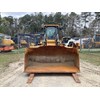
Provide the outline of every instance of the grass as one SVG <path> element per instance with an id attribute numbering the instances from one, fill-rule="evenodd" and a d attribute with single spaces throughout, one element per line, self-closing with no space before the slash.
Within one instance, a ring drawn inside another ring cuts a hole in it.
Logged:
<path id="1" fill-rule="evenodd" d="M 8 67 L 9 63 L 15 62 L 19 60 L 21 59 L 19 58 L 23 58 L 24 54 L 24 50 L 22 49 L 20 49 L 18 53 L 18 50 L 16 50 L 9 52 L 4 52 L 0 53 L 0 72 L 3 71 Z"/>
<path id="2" fill-rule="evenodd" d="M 98 49 L 96 50 L 89 50 L 91 51 L 87 50 L 82 50 L 80 53 L 80 58 L 83 59 L 83 60 L 95 65 L 100 66 L 100 50 Z"/>

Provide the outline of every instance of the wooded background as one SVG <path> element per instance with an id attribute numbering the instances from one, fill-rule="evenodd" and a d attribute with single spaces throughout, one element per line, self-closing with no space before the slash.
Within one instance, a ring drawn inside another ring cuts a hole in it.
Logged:
<path id="1" fill-rule="evenodd" d="M 44 24 L 60 24 L 63 28 L 63 32 L 68 35 L 72 37 L 79 36 L 80 36 L 81 33 L 81 36 L 91 36 L 89 35 L 93 36 L 93 35 L 97 30 L 99 33 L 100 29 L 100 12 L 82 12 L 79 14 L 78 14 L 74 12 L 63 14 L 60 12 L 53 13 L 47 14 L 47 15 L 42 12 L 35 12 L 31 14 L 27 14 L 22 17 L 18 18 L 14 18 L 13 16 L 3 17 L 0 15 L 0 33 L 8 34 L 9 35 L 13 36 L 18 33 L 30 33 L 35 34 L 33 33 L 41 32 L 41 25 Z"/>

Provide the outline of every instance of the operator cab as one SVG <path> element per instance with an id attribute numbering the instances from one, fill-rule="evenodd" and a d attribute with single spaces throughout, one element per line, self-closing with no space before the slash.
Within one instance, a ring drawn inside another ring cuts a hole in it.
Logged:
<path id="1" fill-rule="evenodd" d="M 44 25 L 44 31 L 43 44 L 43 45 L 47 46 L 45 45 L 52 45 L 50 46 L 55 45 L 59 45 L 59 37 L 58 33 L 59 29 L 59 25 L 54 25 L 50 24 L 52 25 Z"/>

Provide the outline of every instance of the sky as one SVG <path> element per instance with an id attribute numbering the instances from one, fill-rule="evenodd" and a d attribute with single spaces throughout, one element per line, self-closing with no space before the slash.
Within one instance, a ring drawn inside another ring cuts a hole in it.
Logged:
<path id="1" fill-rule="evenodd" d="M 27 14 L 33 14 L 35 12 L 1 12 L 1 17 L 9 16 L 13 16 L 14 18 L 18 18 L 23 16 Z M 43 14 L 47 14 L 47 15 L 51 13 L 51 12 L 47 12 L 43 12 Z M 62 14 L 65 14 L 69 12 L 67 12 L 62 12 Z M 52 13 L 56 13 L 54 12 L 52 12 Z M 79 12 L 76 13 L 79 14 Z"/>
<path id="2" fill-rule="evenodd" d="M 23 16 L 27 14 L 34 14 L 34 12 L 1 12 L 1 16 L 3 17 L 8 16 L 12 16 L 16 18 L 22 17 Z M 47 15 L 51 13 L 52 12 L 43 12 L 43 14 L 47 14 Z M 65 14 L 67 13 L 63 12 L 61 13 Z"/>
<path id="3" fill-rule="evenodd" d="M 32 12 L 1 12 L 1 17 L 10 16 L 14 16 L 12 17 L 18 18 L 23 16 L 27 14 L 32 14 Z"/>

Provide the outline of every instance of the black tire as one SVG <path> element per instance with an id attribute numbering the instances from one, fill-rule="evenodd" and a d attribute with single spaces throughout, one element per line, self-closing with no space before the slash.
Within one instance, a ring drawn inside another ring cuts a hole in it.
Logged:
<path id="1" fill-rule="evenodd" d="M 71 47 L 76 47 L 75 43 L 73 42 L 69 42 L 68 46 Z"/>

